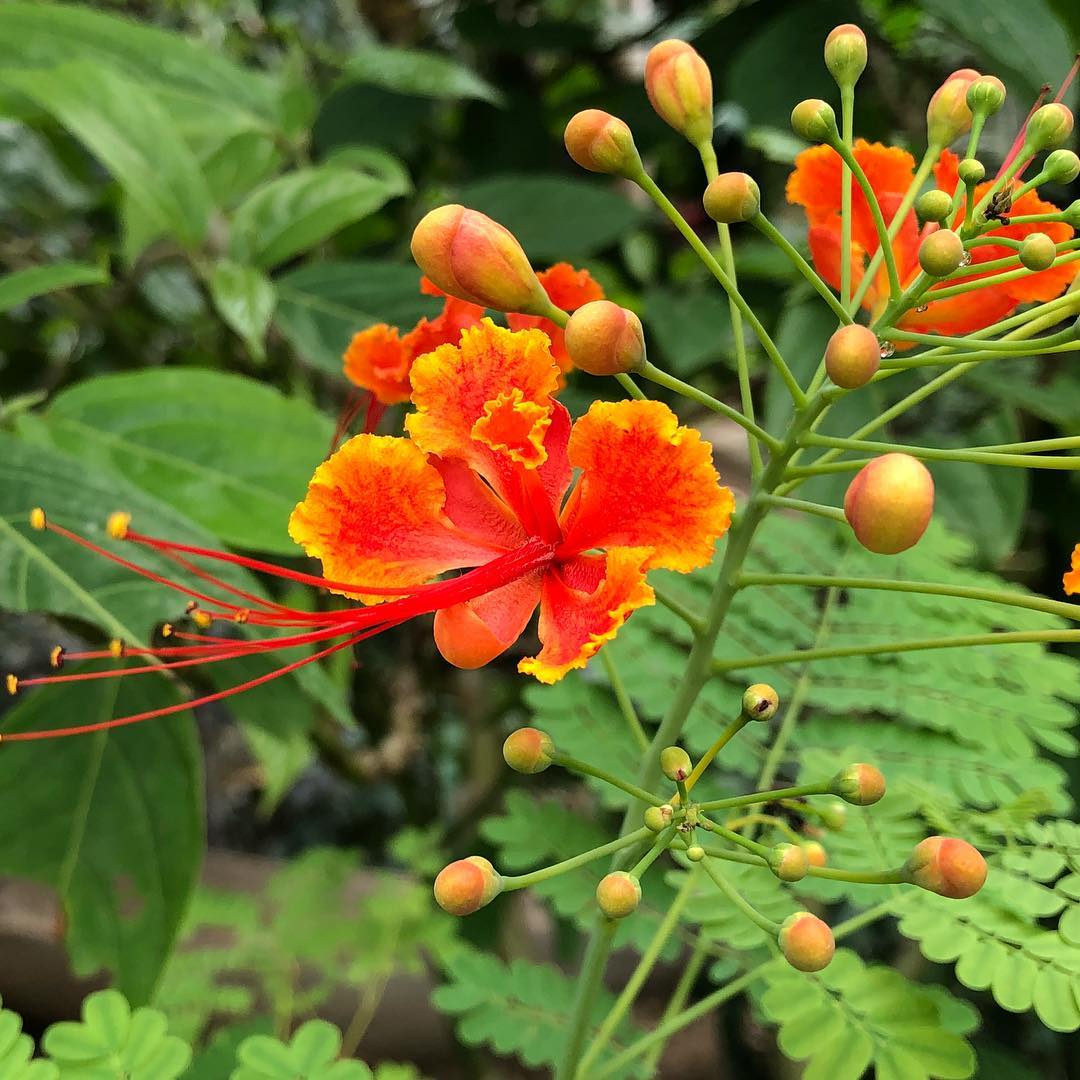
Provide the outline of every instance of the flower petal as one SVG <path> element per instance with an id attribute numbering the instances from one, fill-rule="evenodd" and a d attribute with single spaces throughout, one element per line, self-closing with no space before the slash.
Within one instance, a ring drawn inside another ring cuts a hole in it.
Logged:
<path id="1" fill-rule="evenodd" d="M 1067 595 L 1075 595 L 1080 593 L 1080 543 L 1073 550 L 1071 558 L 1071 570 L 1063 575 L 1063 584 L 1064 590 Z"/>
<path id="2" fill-rule="evenodd" d="M 527 468 L 536 468 L 546 460 L 545 437 L 551 422 L 551 407 L 525 400 L 521 390 L 516 387 L 508 392 L 502 392 L 493 400 L 485 403 L 483 415 L 473 424 L 472 438 Z"/>
<path id="3" fill-rule="evenodd" d="M 453 523 L 471 536 L 480 537 L 501 550 L 510 551 L 522 546 L 528 538 L 518 519 L 508 505 L 474 472 L 461 460 L 432 457 L 428 460 L 442 477 L 446 494 L 445 513 Z"/>
<path id="4" fill-rule="evenodd" d="M 666 405 L 653 401 L 596 402 L 575 424 L 569 440 L 569 463 L 583 472 L 562 516 L 565 541 L 560 550 L 574 554 L 594 548 L 634 547 L 652 550 L 646 565 L 686 572 L 710 562 L 716 540 L 728 529 L 734 502 L 730 489 L 720 486 L 710 447 L 695 429 L 680 426 L 677 417 Z"/>
<path id="5" fill-rule="evenodd" d="M 411 390 L 408 376 L 413 357 L 411 349 L 400 339 L 398 329 L 384 324 L 376 324 L 354 335 L 343 357 L 345 375 L 355 385 L 372 392 L 383 405 L 408 401 Z"/>
<path id="6" fill-rule="evenodd" d="M 517 669 L 545 683 L 555 683 L 571 670 L 583 667 L 604 643 L 612 639 L 631 613 L 638 608 L 655 603 L 654 592 L 645 579 L 645 567 L 651 556 L 650 549 L 614 548 L 605 555 L 588 555 L 569 560 L 547 571 L 543 576 L 539 630 L 542 648 L 538 655 L 521 661 Z"/>
<path id="7" fill-rule="evenodd" d="M 445 513 L 446 492 L 442 477 L 416 444 L 404 439 L 385 436 L 356 435 L 316 469 L 305 499 L 295 507 L 289 522 L 289 534 L 312 557 L 320 560 L 327 579 L 380 588 L 416 586 L 447 570 L 482 564 L 503 550 L 481 535 L 472 535 L 453 523 Z M 361 586 L 354 595 L 368 603 L 383 600 L 387 597 L 365 595 Z"/>
<path id="8" fill-rule="evenodd" d="M 535 572 L 472 600 L 439 610 L 435 615 L 434 634 L 436 644 L 443 658 L 458 668 L 474 669 L 485 665 L 503 652 L 515 642 L 527 626 L 541 596 L 541 571 Z"/>

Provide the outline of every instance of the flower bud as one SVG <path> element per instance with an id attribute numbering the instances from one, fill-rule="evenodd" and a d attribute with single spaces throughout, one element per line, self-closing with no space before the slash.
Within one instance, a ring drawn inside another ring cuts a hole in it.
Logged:
<path id="1" fill-rule="evenodd" d="M 869 551 L 880 554 L 896 554 L 913 546 L 923 536 L 932 515 L 934 500 L 934 483 L 931 475 L 924 465 L 914 457 L 901 453 L 889 453 L 873 460 L 859 471 L 847 489 L 844 501 L 844 513 L 859 543 Z"/>
<path id="2" fill-rule="evenodd" d="M 599 883 L 596 890 L 596 900 L 603 914 L 610 919 L 621 919 L 633 913 L 639 905 L 642 893 L 639 880 L 623 870 L 606 875 Z"/>
<path id="3" fill-rule="evenodd" d="M 874 766 L 863 763 L 856 763 L 845 767 L 834 776 L 830 783 L 830 792 L 840 797 L 850 804 L 861 806 L 874 805 L 885 795 L 886 783 L 883 774 Z"/>
<path id="4" fill-rule="evenodd" d="M 683 40 L 670 39 L 659 43 L 651 49 L 646 60 L 644 80 L 648 98 L 653 108 L 662 119 L 696 146 L 711 138 L 713 130 L 713 103 L 711 74 L 706 63 L 693 47 Z"/>
<path id="5" fill-rule="evenodd" d="M 800 880 L 806 876 L 808 869 L 808 858 L 804 848 L 800 845 L 789 843 L 781 843 L 772 848 L 767 857 L 769 865 L 774 874 L 781 880 L 791 882 Z"/>
<path id="6" fill-rule="evenodd" d="M 649 807 L 644 813 L 644 823 L 653 833 L 658 833 L 671 824 L 674 814 L 674 808 L 668 803 L 658 807 Z"/>
<path id="7" fill-rule="evenodd" d="M 640 174 L 642 166 L 630 127 L 622 120 L 599 109 L 588 109 L 574 114 L 565 128 L 564 143 L 570 157 L 581 167 L 592 172 L 628 177 Z"/>
<path id="8" fill-rule="evenodd" d="M 684 781 L 689 775 L 692 770 L 692 762 L 686 751 L 677 746 L 670 746 L 661 751 L 660 758 L 661 770 L 668 779 L 674 781 Z"/>
<path id="9" fill-rule="evenodd" d="M 966 93 L 966 103 L 970 111 L 988 117 L 997 112 L 1002 106 L 1006 98 L 1006 87 L 1000 79 L 991 75 L 981 75 L 969 84 Z"/>
<path id="10" fill-rule="evenodd" d="M 608 300 L 596 300 L 585 304 L 572 313 L 564 331 L 565 347 L 575 367 L 597 376 L 631 373 L 643 367 L 646 360 L 646 349 L 642 324 L 634 313 Z"/>
<path id="11" fill-rule="evenodd" d="M 867 61 L 867 46 L 865 34 L 858 26 L 849 23 L 836 26 L 827 36 L 824 48 L 825 65 L 840 88 L 853 87 L 865 69 Z"/>
<path id="12" fill-rule="evenodd" d="M 482 213 L 452 203 L 432 210 L 416 225 L 411 242 L 412 254 L 419 268 L 442 291 L 463 300 L 500 311 L 544 315 L 550 311 L 550 301 L 516 238 L 505 228 Z"/>
<path id="13" fill-rule="evenodd" d="M 972 845 L 961 839 L 932 836 L 918 844 L 905 864 L 905 880 L 946 898 L 963 899 L 974 895 L 984 884 L 987 874 L 987 868 L 984 858 Z"/>
<path id="14" fill-rule="evenodd" d="M 827 863 L 827 852 L 823 845 L 817 841 L 812 840 L 804 842 L 802 846 L 807 859 L 808 865 L 812 867 L 824 867 Z"/>
<path id="15" fill-rule="evenodd" d="M 464 916 L 474 912 L 488 903 L 502 890 L 502 879 L 487 859 L 478 855 L 451 863 L 440 872 L 434 883 L 434 895 L 439 905 L 450 914 Z"/>
<path id="16" fill-rule="evenodd" d="M 967 103 L 967 92 L 970 85 L 981 76 L 974 69 L 961 69 L 952 73 L 932 96 L 927 109 L 927 136 L 929 145 L 943 148 L 971 129 L 972 112 Z"/>
<path id="17" fill-rule="evenodd" d="M 1041 106 L 1032 116 L 1028 122 L 1025 134 L 1025 140 L 1028 148 L 1038 150 L 1052 149 L 1062 145 L 1067 140 L 1073 129 L 1073 115 L 1070 109 L 1059 101 Z"/>
<path id="18" fill-rule="evenodd" d="M 958 165 L 958 178 L 967 186 L 974 186 L 982 182 L 985 177 L 985 166 L 975 158 L 964 158 Z"/>
<path id="19" fill-rule="evenodd" d="M 963 242 L 958 234 L 948 229 L 938 229 L 925 237 L 919 247 L 918 256 L 920 265 L 925 272 L 934 277 L 943 277 L 959 268 L 963 261 L 965 254 Z"/>
<path id="20" fill-rule="evenodd" d="M 768 721 L 775 715 L 779 702 L 778 695 L 775 689 L 767 684 L 760 683 L 751 685 L 744 693 L 742 700 L 742 710 L 744 715 L 753 720 Z"/>
<path id="21" fill-rule="evenodd" d="M 952 197 L 940 189 L 931 189 L 920 195 L 915 204 L 915 210 L 920 220 L 939 223 L 945 220 L 950 215 L 952 208 Z"/>
<path id="22" fill-rule="evenodd" d="M 855 389 L 867 384 L 879 369 L 881 360 L 881 347 L 876 335 L 866 325 L 852 324 L 840 328 L 831 336 L 825 351 L 826 372 L 834 384 L 845 389 Z"/>
<path id="23" fill-rule="evenodd" d="M 727 172 L 719 175 L 710 182 L 703 196 L 703 205 L 708 216 L 718 223 L 729 224 L 748 221 L 756 216 L 760 208 L 760 190 L 757 184 L 748 174 L 740 172 Z"/>
<path id="24" fill-rule="evenodd" d="M 838 135 L 836 124 L 835 112 L 828 103 L 820 99 L 807 99 L 800 102 L 793 110 L 791 116 L 791 125 L 796 134 L 810 142 L 823 143 Z"/>
<path id="25" fill-rule="evenodd" d="M 1033 233 L 1025 237 L 1018 251 L 1018 257 L 1022 266 L 1033 271 L 1042 271 L 1048 269 L 1053 263 L 1057 254 L 1056 246 L 1052 238 L 1044 233 Z"/>
<path id="26" fill-rule="evenodd" d="M 1071 204 L 1062 211 L 1063 220 L 1074 228 L 1080 229 L 1080 200 L 1074 200 Z"/>
<path id="27" fill-rule="evenodd" d="M 686 854 L 688 859 L 693 862 L 700 862 L 705 858 L 706 852 L 702 846 L 695 844 L 690 846 L 686 850 Z"/>
<path id="28" fill-rule="evenodd" d="M 523 774 L 533 774 L 541 772 L 548 768 L 552 762 L 551 754 L 554 750 L 553 741 L 547 733 L 531 727 L 522 727 L 511 733 L 506 739 L 503 745 L 503 758 L 513 770 Z"/>
<path id="29" fill-rule="evenodd" d="M 842 831 L 845 827 L 848 815 L 847 805 L 842 802 L 830 800 L 818 806 L 821 822 L 829 830 L 835 832 Z"/>
<path id="30" fill-rule="evenodd" d="M 1069 184 L 1080 175 L 1080 159 L 1073 151 L 1066 149 L 1059 149 L 1050 153 L 1044 162 L 1042 171 L 1050 182 L 1062 184 Z"/>
<path id="31" fill-rule="evenodd" d="M 802 911 L 791 915 L 782 923 L 778 936 L 778 942 L 785 959 L 796 969 L 805 972 L 815 972 L 824 969 L 831 962 L 835 949 L 835 942 L 831 929 L 822 920 L 808 912 Z"/>

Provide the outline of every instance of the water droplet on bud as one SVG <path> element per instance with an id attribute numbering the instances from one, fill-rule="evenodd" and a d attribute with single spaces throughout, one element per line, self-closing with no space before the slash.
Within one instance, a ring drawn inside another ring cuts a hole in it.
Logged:
<path id="1" fill-rule="evenodd" d="M 960 261 L 960 267 L 966 267 L 970 265 L 972 261 L 972 255 L 970 251 L 965 251 Z"/>
<path id="2" fill-rule="evenodd" d="M 924 303 L 919 305 L 915 309 L 917 313 L 924 313 L 929 309 L 929 305 Z"/>
<path id="3" fill-rule="evenodd" d="M 892 357 L 895 352 L 895 345 L 890 341 L 882 339 L 879 339 L 879 353 L 882 359 L 886 359 Z"/>

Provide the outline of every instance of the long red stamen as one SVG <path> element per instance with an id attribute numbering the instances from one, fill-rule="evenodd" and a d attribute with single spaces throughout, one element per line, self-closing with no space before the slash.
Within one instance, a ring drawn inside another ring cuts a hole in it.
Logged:
<path id="1" fill-rule="evenodd" d="M 1019 131 L 1009 151 L 1001 165 L 995 178 L 999 178 L 1011 165 L 1020 152 L 1026 141 L 1026 131 L 1028 123 L 1037 110 L 1041 107 L 1051 89 L 1050 84 L 1043 84 L 1035 101 L 1021 126 Z M 1022 176 L 1022 172 L 1017 175 Z"/>
<path id="2" fill-rule="evenodd" d="M 1064 97 L 1080 70 L 1080 54 L 1077 54 L 1071 67 L 1060 87 L 1054 99 L 1055 104 L 1063 101 Z"/>

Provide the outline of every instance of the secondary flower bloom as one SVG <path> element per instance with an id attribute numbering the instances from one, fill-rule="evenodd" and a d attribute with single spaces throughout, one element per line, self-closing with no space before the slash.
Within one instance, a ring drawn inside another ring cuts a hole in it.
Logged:
<path id="1" fill-rule="evenodd" d="M 1080 594 L 1080 544 L 1077 544 L 1072 553 L 1070 571 L 1066 572 L 1063 577 L 1063 584 L 1064 590 L 1067 595 L 1073 595 Z"/>
<path id="2" fill-rule="evenodd" d="M 1053 299 L 1064 291 L 1080 267 L 1074 262 L 935 302 L 933 288 L 926 296 L 926 310 L 910 310 L 897 324 L 904 330 L 959 335 L 978 330 L 1008 316 L 1019 304 Z M 842 165 L 838 154 L 829 146 L 814 146 L 800 153 L 787 183 L 787 201 L 804 207 L 808 218 L 810 251 L 819 274 L 835 288 L 839 288 L 841 259 L 841 201 Z M 914 176 L 915 160 L 906 150 L 857 139 L 853 151 L 875 193 L 887 223 L 891 222 Z M 852 237 L 851 254 L 853 287 L 858 287 L 868 263 L 880 245 L 867 200 L 857 184 L 852 189 Z M 905 286 L 919 273 L 918 252 L 921 240 L 939 226 L 930 223 L 920 231 L 915 214 L 909 211 L 892 244 L 900 282 Z M 1004 225 L 985 234 L 1020 240 L 1036 231 L 1046 233 L 1058 244 L 1073 238 L 1073 228 L 1062 221 L 1027 225 Z M 979 264 L 1015 255 L 1014 249 L 992 244 L 971 249 L 970 274 L 948 280 L 949 286 L 988 275 L 978 271 Z M 951 193 L 958 187 L 958 156 L 946 149 L 935 166 L 936 187 Z M 889 297 L 888 278 L 883 265 L 864 295 L 863 307 L 879 312 Z M 1057 213 L 1059 209 L 1031 191 L 1016 199 L 1009 212 L 1014 215 Z M 987 181 L 976 188 L 976 199 L 981 198 L 992 182 Z M 963 221 L 963 200 L 952 225 Z"/>
<path id="3" fill-rule="evenodd" d="M 485 313 L 484 307 L 446 294 L 426 277 L 421 277 L 420 292 L 444 299 L 443 310 L 433 319 L 422 318 L 413 329 L 402 335 L 398 328 L 382 323 L 371 326 L 354 335 L 344 355 L 344 374 L 354 385 L 370 391 L 384 406 L 409 401 L 411 390 L 409 375 L 416 358 L 444 344 L 457 345 L 462 331 L 479 323 Z M 538 274 L 537 278 L 554 304 L 566 311 L 572 311 L 591 301 L 604 298 L 604 291 L 588 272 L 561 262 Z M 550 337 L 552 353 L 563 373 L 573 366 L 564 345 L 562 329 L 548 319 L 511 313 L 506 319 L 513 330 L 533 327 L 543 330 Z"/>

